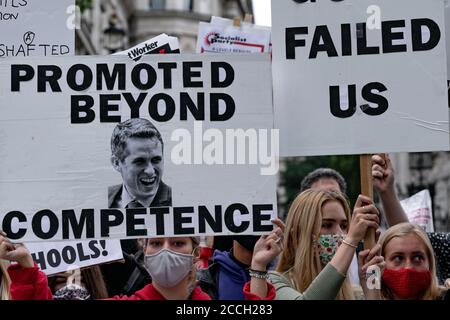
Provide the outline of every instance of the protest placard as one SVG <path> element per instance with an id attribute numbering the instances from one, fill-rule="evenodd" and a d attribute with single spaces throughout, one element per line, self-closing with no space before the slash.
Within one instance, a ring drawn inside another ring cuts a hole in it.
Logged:
<path id="1" fill-rule="evenodd" d="M 0 1 L 0 25 L 2 32 L 0 39 L 0 57 L 16 57 L 74 55 L 75 51 L 75 30 L 80 16 L 74 0 L 62 0 L 58 1 L 46 0 L 18 0 L 16 1 Z M 94 240 L 82 242 L 47 242 L 39 244 L 27 243 L 27 246 L 41 269 L 48 275 L 73 269 L 77 267 L 85 267 L 96 264 L 118 260 L 123 258 L 119 240 L 104 240 L 99 244 Z M 103 243 L 103 248 L 99 245 Z"/>
<path id="2" fill-rule="evenodd" d="M 429 190 L 423 190 L 406 199 L 399 201 L 408 218 L 411 223 L 416 224 L 420 226 L 427 232 L 434 232 L 434 228 L 432 210 L 431 196 L 430 195 Z"/>
<path id="3" fill-rule="evenodd" d="M 117 55 L 127 55 L 131 60 L 135 61 L 139 61 L 142 56 L 148 54 L 161 54 L 180 53 L 179 44 L 178 38 L 169 36 L 165 34 L 161 34 L 156 37 L 152 38 L 137 45 L 131 48 L 114 54 Z"/>
<path id="4" fill-rule="evenodd" d="M 275 127 L 280 128 L 280 156 L 332 155 L 337 154 L 361 154 L 381 152 L 411 152 L 449 150 L 447 87 L 444 12 L 444 1 L 391 1 L 387 0 L 303 1 L 272 1 L 273 68 Z"/>
<path id="5" fill-rule="evenodd" d="M 57 273 L 69 271 L 98 264 L 106 263 L 112 261 L 121 260 L 123 257 L 119 240 L 86 240 L 80 241 L 32 243 L 28 243 L 27 246 L 34 260 L 39 266 L 40 270 L 48 275 L 52 275 Z"/>
<path id="6" fill-rule="evenodd" d="M 210 23 L 202 22 L 199 23 L 199 30 L 197 40 L 197 44 L 196 53 L 268 53 L 271 49 L 270 43 L 271 39 L 271 33 L 270 28 L 259 26 L 244 22 L 239 26 L 233 26 L 233 20 L 213 16 Z"/>
<path id="7" fill-rule="evenodd" d="M 273 128 L 270 64 L 268 55 L 146 55 L 137 63 L 124 56 L 9 59 L 0 63 L 0 81 L 5 84 L 0 89 L 0 147 L 0 227 L 14 241 L 141 238 L 154 236 L 232 234 L 236 233 L 261 234 L 273 229 L 270 219 L 276 217 L 276 173 L 278 169 L 277 132 Z M 142 208 L 131 206 L 138 198 Z"/>
<path id="8" fill-rule="evenodd" d="M 79 17 L 79 10 L 75 5 L 75 0 L 16 0 L 12 1 L 0 1 L 0 58 L 9 57 L 52 56 L 73 55 L 75 46 L 75 30 Z"/>

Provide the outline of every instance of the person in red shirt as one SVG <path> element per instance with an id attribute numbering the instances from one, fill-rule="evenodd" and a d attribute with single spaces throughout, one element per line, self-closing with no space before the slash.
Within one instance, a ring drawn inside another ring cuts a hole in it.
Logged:
<path id="1" fill-rule="evenodd" d="M 209 296 L 196 286 L 194 261 L 198 253 L 198 238 L 192 237 L 171 237 L 167 238 L 150 238 L 145 240 L 144 249 L 145 254 L 144 263 L 152 278 L 152 282 L 131 296 L 114 296 L 111 300 L 210 300 Z M 53 299 L 48 283 L 46 275 L 41 272 L 25 246 L 11 243 L 6 237 L 0 235 L 0 259 L 18 262 L 7 269 L 11 280 L 10 294 L 12 300 L 49 300 Z M 266 281 L 266 265 L 281 252 L 281 240 L 282 232 L 278 227 L 269 235 L 262 236 L 255 247 L 252 263 L 252 278 L 243 288 L 245 298 L 249 300 L 257 300 L 261 299 L 272 300 L 275 296 L 275 291 L 272 285 Z"/>

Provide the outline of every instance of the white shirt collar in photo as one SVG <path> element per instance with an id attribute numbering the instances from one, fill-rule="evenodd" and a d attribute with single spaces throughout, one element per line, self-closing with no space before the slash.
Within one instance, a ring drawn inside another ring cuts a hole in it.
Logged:
<path id="1" fill-rule="evenodd" d="M 132 197 L 127 190 L 125 185 L 123 185 L 121 196 L 121 200 L 120 207 L 122 208 L 126 208 L 129 204 L 129 203 L 134 201 L 138 202 L 144 207 L 150 207 L 151 202 L 152 202 L 154 197 L 149 199 L 149 201 L 139 201 L 135 199 L 137 198 Z"/>

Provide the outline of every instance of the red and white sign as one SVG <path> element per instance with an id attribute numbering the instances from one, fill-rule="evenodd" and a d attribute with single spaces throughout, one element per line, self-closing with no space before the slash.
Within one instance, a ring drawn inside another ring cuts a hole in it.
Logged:
<path id="1" fill-rule="evenodd" d="M 197 42 L 197 53 L 266 53 L 270 52 L 271 34 L 271 29 L 267 27 L 255 26 L 255 25 L 243 22 L 241 26 L 234 26 L 232 20 L 217 17 L 213 17 L 210 23 L 201 22 L 199 26 L 199 30 Z"/>

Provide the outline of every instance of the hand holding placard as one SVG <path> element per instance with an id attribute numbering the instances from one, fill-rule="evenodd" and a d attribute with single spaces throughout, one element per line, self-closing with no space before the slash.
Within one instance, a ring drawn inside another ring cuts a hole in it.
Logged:
<path id="1" fill-rule="evenodd" d="M 13 244 L 9 239 L 5 237 L 3 232 L 1 232 L 0 239 L 0 259 L 18 262 L 22 267 L 27 268 L 31 268 L 34 266 L 34 262 L 28 249 L 22 244 Z"/>
<path id="2" fill-rule="evenodd" d="M 346 238 L 346 242 L 356 246 L 362 239 L 365 239 L 365 246 L 370 245 L 374 246 L 375 242 L 375 230 L 378 229 L 380 220 L 379 217 L 379 213 L 372 200 L 368 197 L 360 194 L 356 202 L 349 228 L 348 234 Z M 369 230 L 373 230 L 373 242 L 372 239 L 366 240 L 369 233 Z"/>

